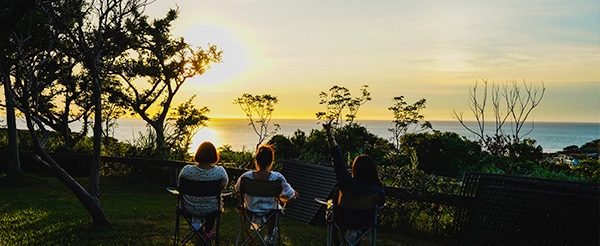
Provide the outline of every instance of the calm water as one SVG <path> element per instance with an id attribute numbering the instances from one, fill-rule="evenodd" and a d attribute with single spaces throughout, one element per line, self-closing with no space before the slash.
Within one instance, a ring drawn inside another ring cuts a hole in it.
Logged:
<path id="1" fill-rule="evenodd" d="M 521 132 L 522 138 L 528 137 L 536 140 L 538 145 L 542 146 L 544 152 L 555 152 L 561 150 L 565 147 L 572 145 L 580 146 L 586 143 L 600 138 L 600 123 L 557 123 L 542 122 L 535 123 L 533 131 L 529 135 L 523 136 L 531 128 L 528 124 Z M 194 137 L 192 147 L 195 151 L 196 146 L 203 141 L 211 141 L 217 146 L 228 144 L 235 150 L 252 150 L 258 141 L 258 137 L 246 119 L 212 119 L 207 123 L 208 127 L 201 129 Z M 281 128 L 278 133 L 290 137 L 298 128 L 308 134 L 313 129 L 322 129 L 317 120 L 287 120 L 272 120 L 272 123 L 280 124 Z M 140 130 L 145 132 L 145 125 L 143 121 L 138 119 L 121 119 L 115 135 L 119 140 L 132 140 Z M 387 139 L 393 137 L 388 130 L 391 126 L 391 121 L 378 120 L 357 121 L 364 126 L 372 133 Z M 443 131 L 455 132 L 470 139 L 475 140 L 474 136 L 460 125 L 457 121 L 432 121 L 433 129 Z M 493 128 L 493 124 L 488 124 L 487 128 Z"/>
<path id="2" fill-rule="evenodd" d="M 526 125 L 521 132 L 521 137 L 535 139 L 545 152 L 555 152 L 572 145 L 580 146 L 586 143 L 600 138 L 600 123 L 563 123 L 540 122 L 535 124 L 532 132 L 526 136 L 522 135 L 531 129 L 531 125 Z M 192 151 L 203 141 L 211 141 L 218 147 L 226 144 L 232 146 L 233 150 L 253 150 L 258 141 L 258 137 L 246 119 L 211 119 L 207 124 L 208 126 L 200 130 L 193 138 Z M 120 119 L 114 136 L 121 141 L 131 141 L 139 136 L 139 132 L 146 132 L 146 126 L 142 119 Z M 289 137 L 298 129 L 303 131 L 308 135 L 313 128 L 320 131 L 321 127 L 317 120 L 304 120 L 276 119 L 271 122 L 280 124 L 281 128 L 278 133 Z M 365 120 L 357 122 L 366 127 L 372 133 L 387 139 L 393 137 L 388 130 L 391 126 L 391 120 Z M 475 140 L 474 135 L 468 131 L 456 121 L 432 121 L 433 129 L 445 132 L 455 132 L 470 139 Z M 18 128 L 25 128 L 25 123 L 21 120 L 17 122 Z M 0 116 L 0 127 L 5 127 L 4 117 Z M 487 128 L 492 132 L 494 124 L 488 124 Z M 78 126 L 73 126 L 73 130 L 79 130 Z"/>

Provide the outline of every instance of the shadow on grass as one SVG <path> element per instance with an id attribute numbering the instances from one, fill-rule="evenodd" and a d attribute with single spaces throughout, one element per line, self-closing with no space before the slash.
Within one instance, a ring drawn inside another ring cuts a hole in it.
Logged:
<path id="1" fill-rule="evenodd" d="M 47 181 L 39 177 L 27 174 L 24 174 L 15 176 L 11 176 L 4 174 L 0 174 L 0 187 L 5 188 L 28 187 L 40 185 L 47 183 Z"/>
<path id="2" fill-rule="evenodd" d="M 0 199 L 0 245 L 168 245 L 172 243 L 175 221 L 175 208 L 177 199 L 164 189 L 168 186 L 161 183 L 125 177 L 102 177 L 100 182 L 102 193 L 100 202 L 111 223 L 111 227 L 93 227 L 91 218 L 85 209 L 70 191 L 53 176 L 29 176 L 21 180 L 9 180 L 4 176 L 0 177 Z M 281 221 L 281 236 L 283 245 L 325 245 L 326 231 L 325 226 L 310 226 L 285 217 Z M 236 209 L 237 199 L 226 200 L 225 210 L 222 215 L 220 241 L 221 245 L 231 245 L 235 243 L 238 214 Z M 378 238 L 378 245 L 435 245 L 388 233 L 379 233 Z M 87 179 L 77 179 L 83 185 L 87 184 Z"/>

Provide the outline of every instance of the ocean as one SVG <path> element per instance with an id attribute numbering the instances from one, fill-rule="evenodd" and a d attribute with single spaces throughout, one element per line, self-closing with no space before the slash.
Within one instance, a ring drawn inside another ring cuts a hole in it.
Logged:
<path id="1" fill-rule="evenodd" d="M 531 129 L 530 123 L 524 127 L 520 134 L 522 139 L 529 138 L 536 140 L 536 143 L 542 147 L 544 152 L 548 153 L 557 152 L 568 146 L 575 145 L 579 147 L 586 143 L 600 138 L 600 123 L 541 122 L 536 122 L 531 132 L 527 135 L 522 135 Z M 253 150 L 258 142 L 258 136 L 248 123 L 247 119 L 211 119 L 207 123 L 207 127 L 200 129 L 193 139 L 191 151 L 195 151 L 196 146 L 204 141 L 211 141 L 218 147 L 229 144 L 233 150 Z M 272 123 L 280 124 L 281 128 L 277 133 L 288 137 L 293 135 L 296 130 L 302 130 L 308 135 L 312 129 L 320 130 L 321 126 L 317 120 L 301 119 L 273 119 Z M 129 119 L 118 119 L 118 126 L 114 136 L 121 141 L 132 141 L 141 132 L 146 132 L 145 123 L 140 119 Z M 393 136 L 388 129 L 392 127 L 391 120 L 357 120 L 357 122 L 366 127 L 368 131 L 383 138 L 389 139 Z M 464 128 L 458 121 L 431 121 L 434 130 L 454 132 L 471 140 L 476 140 L 475 136 Z M 487 130 L 493 131 L 494 123 L 487 123 Z M 469 126 L 474 126 L 474 122 L 470 122 Z"/>

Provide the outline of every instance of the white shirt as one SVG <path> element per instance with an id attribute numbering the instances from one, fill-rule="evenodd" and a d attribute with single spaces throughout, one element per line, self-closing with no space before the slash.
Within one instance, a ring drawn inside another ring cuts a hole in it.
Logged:
<path id="1" fill-rule="evenodd" d="M 190 180 L 201 181 L 221 180 L 224 188 L 228 183 L 228 177 L 225 169 L 220 166 L 214 166 L 209 169 L 204 169 L 195 164 L 193 165 L 186 165 L 181 171 L 178 178 L 185 178 Z M 183 204 L 185 207 L 186 211 L 199 216 L 203 216 L 209 213 L 222 209 L 222 201 L 218 198 L 213 196 L 207 197 L 199 197 L 187 195 L 183 195 Z"/>
<path id="2" fill-rule="evenodd" d="M 274 209 L 281 209 L 281 207 L 278 199 L 274 197 L 258 197 L 247 195 L 245 195 L 245 203 L 247 209 L 253 212 L 268 212 Z M 281 196 L 287 199 L 292 199 L 295 194 L 294 190 L 282 174 L 278 172 L 272 171 L 269 177 L 269 181 L 281 180 L 282 190 Z M 255 171 L 248 171 L 241 175 L 236 184 L 235 188 L 236 192 L 240 192 L 241 178 L 243 177 L 247 177 L 251 179 L 255 179 L 252 174 Z"/>

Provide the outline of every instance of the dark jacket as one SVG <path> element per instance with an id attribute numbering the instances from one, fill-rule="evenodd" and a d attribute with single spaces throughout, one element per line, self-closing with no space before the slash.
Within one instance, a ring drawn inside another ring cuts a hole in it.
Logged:
<path id="1" fill-rule="evenodd" d="M 336 175 L 337 185 L 340 189 L 344 190 L 348 190 L 359 196 L 364 195 L 368 195 L 373 194 L 378 191 L 379 195 L 379 205 L 383 205 L 385 198 L 385 192 L 384 188 L 379 186 L 375 184 L 364 182 L 356 179 L 352 177 L 348 170 L 347 164 L 343 157 L 341 150 L 339 146 L 335 146 L 330 149 L 333 161 L 334 169 Z"/>

